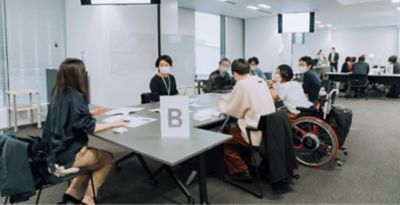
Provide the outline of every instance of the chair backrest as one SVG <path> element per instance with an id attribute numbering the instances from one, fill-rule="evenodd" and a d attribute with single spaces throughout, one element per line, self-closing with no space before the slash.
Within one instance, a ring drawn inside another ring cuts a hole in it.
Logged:
<path id="1" fill-rule="evenodd" d="M 364 74 L 350 74 L 348 79 L 350 87 L 355 87 L 359 88 L 360 87 L 364 88 L 368 86 L 368 76 Z"/>
<path id="2" fill-rule="evenodd" d="M 141 104 L 143 104 L 150 103 L 151 101 L 151 93 L 142 93 L 141 96 Z"/>
<path id="3" fill-rule="evenodd" d="M 323 111 L 323 119 L 326 119 L 328 114 L 329 114 L 336 99 L 336 97 L 339 91 L 338 89 L 333 89 L 327 96 L 327 98 L 324 104 Z"/>

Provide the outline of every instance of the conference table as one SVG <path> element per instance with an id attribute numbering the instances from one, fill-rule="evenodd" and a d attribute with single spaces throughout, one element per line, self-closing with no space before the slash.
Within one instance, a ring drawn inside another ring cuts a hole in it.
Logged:
<path id="1" fill-rule="evenodd" d="M 370 74 L 369 73 L 368 78 L 369 83 L 384 84 L 389 85 L 393 84 L 398 83 L 400 82 L 400 74 Z M 332 81 L 339 82 L 348 82 L 349 76 L 352 73 L 341 73 L 330 72 L 326 73 L 328 75 L 328 79 Z"/>
<path id="2" fill-rule="evenodd" d="M 206 119 L 198 120 L 192 118 L 197 113 L 216 109 L 214 101 L 223 94 L 211 94 L 201 95 L 191 98 L 190 106 L 192 121 L 192 126 L 189 138 L 161 138 L 160 115 L 158 111 L 159 107 L 159 103 L 151 103 L 132 106 L 137 108 L 139 107 L 144 109 L 129 115 L 134 116 L 146 117 L 155 119 L 157 120 L 134 128 L 126 127 L 128 131 L 118 134 L 111 130 L 95 133 L 95 137 L 126 148 L 130 150 L 138 157 L 141 164 L 149 176 L 150 180 L 154 180 L 154 177 L 164 170 L 170 175 L 187 197 L 190 204 L 194 202 L 192 197 L 184 185 L 173 172 L 171 168 L 193 158 L 197 158 L 198 168 L 200 197 L 200 203 L 204 204 L 208 203 L 206 180 L 205 153 L 208 151 L 221 145 L 232 138 L 231 136 L 202 129 L 200 129 L 214 124 L 223 122 L 226 117 L 214 115 Z M 143 156 L 154 160 L 162 164 L 153 174 L 143 160 Z M 96 118 L 100 122 L 107 118 L 107 116 L 101 116 Z"/>

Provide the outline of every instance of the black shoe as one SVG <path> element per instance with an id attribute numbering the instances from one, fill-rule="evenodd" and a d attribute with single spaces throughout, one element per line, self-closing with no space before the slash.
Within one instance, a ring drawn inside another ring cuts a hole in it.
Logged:
<path id="1" fill-rule="evenodd" d="M 234 181 L 248 183 L 252 183 L 253 180 L 251 175 L 249 171 L 247 169 L 246 171 L 236 174 L 230 176 L 230 178 Z"/>
<path id="2" fill-rule="evenodd" d="M 62 198 L 62 202 L 56 203 L 59 204 L 66 204 L 70 203 L 77 204 L 86 204 L 81 201 L 82 200 L 77 199 L 74 197 L 66 193 L 65 192 Z"/>
<path id="3" fill-rule="evenodd" d="M 398 99 L 399 98 L 398 94 L 397 96 L 392 94 L 387 94 L 386 96 L 387 98 Z"/>

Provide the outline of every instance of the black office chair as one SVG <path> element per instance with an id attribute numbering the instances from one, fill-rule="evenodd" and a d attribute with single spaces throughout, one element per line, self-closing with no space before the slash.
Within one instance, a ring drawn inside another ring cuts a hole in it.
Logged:
<path id="1" fill-rule="evenodd" d="M 350 93 L 346 93 L 349 95 L 353 97 L 357 96 L 358 95 L 362 97 L 363 96 L 364 96 L 366 101 L 367 99 L 367 94 L 369 85 L 368 76 L 364 74 L 350 74 L 348 80 L 348 87 L 349 85 L 348 91 L 350 91 Z"/>
<path id="2" fill-rule="evenodd" d="M 246 135 L 249 136 L 252 131 L 263 131 L 263 139 L 259 147 L 253 145 L 252 138 L 248 137 L 249 140 L 249 146 L 239 146 L 246 149 L 250 152 L 250 161 L 249 167 L 255 176 L 257 188 L 256 186 L 257 191 L 249 188 L 249 187 L 241 183 L 236 182 L 232 180 L 225 176 L 225 181 L 249 193 L 250 193 L 259 198 L 263 198 L 264 195 L 261 180 L 260 166 L 263 164 L 267 166 L 269 165 L 268 152 L 265 148 L 264 143 L 267 143 L 263 140 L 268 136 L 264 136 L 266 133 L 262 130 L 265 130 L 265 123 L 268 116 L 267 115 L 261 116 L 259 124 L 257 128 L 251 127 L 246 127 Z M 291 173 L 291 178 L 299 179 L 299 175 Z M 222 127 L 224 127 L 230 119 L 227 117 Z M 290 126 L 289 121 L 287 120 L 287 124 L 283 124 L 282 126 Z M 288 136 L 288 140 L 293 140 L 293 136 Z M 286 111 L 279 111 L 284 113 L 287 117 Z M 294 154 L 293 156 L 293 160 L 296 161 Z M 276 113 L 278 112 L 270 114 L 273 115 L 278 114 Z M 294 149 L 292 145 L 290 149 Z M 265 161 L 266 163 L 262 163 Z M 285 149 L 287 148 L 282 148 Z"/>
<path id="3" fill-rule="evenodd" d="M 151 98 L 151 93 L 142 93 L 141 96 L 141 104 L 146 104 L 151 102 L 152 101 Z"/>

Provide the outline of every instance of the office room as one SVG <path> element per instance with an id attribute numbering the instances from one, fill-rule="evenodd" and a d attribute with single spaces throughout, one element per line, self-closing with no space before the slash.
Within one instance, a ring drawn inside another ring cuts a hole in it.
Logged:
<path id="1" fill-rule="evenodd" d="M 400 81 L 400 0 L 0 0 L 0 202 L 6 204 L 295 204 L 400 204 L 400 165 L 399 161 Z"/>

